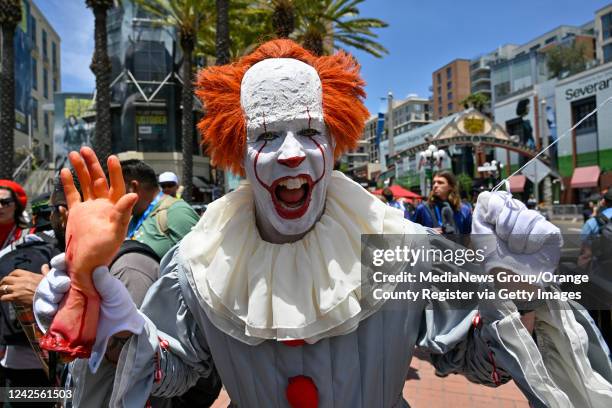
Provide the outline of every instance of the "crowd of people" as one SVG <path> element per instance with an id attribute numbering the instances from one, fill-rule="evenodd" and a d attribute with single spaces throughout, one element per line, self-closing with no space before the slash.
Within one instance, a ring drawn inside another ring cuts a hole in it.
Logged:
<path id="1" fill-rule="evenodd" d="M 55 178 L 53 192 L 31 201 L 31 215 L 27 213 L 28 198 L 22 186 L 10 180 L 0 180 L 0 295 L 2 319 L 0 323 L 0 385 L 8 387 L 60 386 L 65 387 L 79 387 L 81 407 L 107 407 L 113 385 L 114 369 L 120 349 L 109 347 L 109 352 L 96 374 L 91 374 L 83 360 L 77 360 L 69 366 L 62 363 L 54 353 L 42 350 L 37 343 L 41 335 L 31 316 L 35 290 L 47 272 L 53 257 L 66 250 L 66 227 L 69 211 L 60 175 Z M 162 172 L 158 177 L 149 165 L 139 160 L 126 160 L 121 163 L 126 191 L 137 193 L 138 199 L 134 207 L 126 239 L 110 265 L 110 274 L 123 283 L 138 308 L 152 284 L 160 278 L 160 262 L 164 255 L 186 235 L 200 218 L 189 204 L 180 199 L 179 180 L 173 172 Z M 152 406 L 192 407 L 196 403 L 206 406 L 214 401 L 221 386 L 218 377 L 209 376 L 206 384 L 196 384 L 188 393 L 172 399 L 153 399 Z M 54 403 L 36 403 L 32 406 L 54 406 Z M 82 194 L 77 177 L 74 177 L 78 192 Z M 60 286 L 66 283 L 61 278 L 54 281 Z"/>
<path id="2" fill-rule="evenodd" d="M 400 197 L 395 197 L 390 188 L 383 188 L 382 197 L 387 204 L 404 212 L 404 217 L 414 222 L 432 229 L 438 233 L 446 235 L 452 235 L 456 234 L 468 236 L 471 232 L 473 205 L 465 199 L 465 195 L 460 190 L 455 176 L 451 171 L 442 170 L 435 173 L 432 178 L 432 187 L 428 197 L 415 206 L 411 201 L 402 201 Z"/>
<path id="3" fill-rule="evenodd" d="M 481 233 L 495 242 L 482 264 L 469 265 L 475 274 L 489 274 L 499 266 L 520 274 L 536 275 L 556 270 L 562 239 L 558 228 L 504 192 L 482 192 L 474 209 L 462 199 L 452 172 L 435 173 L 431 195 L 411 211 L 384 190 L 386 205 L 342 173 L 333 170 L 334 161 L 361 138 L 368 113 L 363 103 L 364 87 L 356 61 L 346 53 L 317 57 L 290 40 L 271 40 L 232 65 L 210 67 L 199 72 L 196 93 L 208 110 L 199 125 L 213 165 L 245 175 L 247 182 L 209 205 L 202 219 L 179 195 L 178 178 L 170 172 L 157 175 L 145 162 L 108 157 L 106 175 L 93 150 L 85 146 L 68 156 L 73 170 L 62 169 L 46 206 L 37 202 L 34 223 L 24 213 L 28 199 L 21 185 L 0 179 L 0 298 L 2 309 L 0 374 L 6 387 L 52 385 L 74 389 L 71 402 L 76 407 L 210 406 L 224 385 L 234 407 L 289 406 L 293 408 L 394 406 L 407 408 L 402 392 L 415 347 L 429 351 L 438 375 L 463 374 L 472 382 L 496 387 L 513 379 L 533 406 L 606 406 L 612 396 L 612 368 L 599 333 L 577 304 L 558 301 L 555 308 L 524 302 L 520 311 L 515 303 L 500 300 L 472 301 L 459 309 L 435 302 L 393 302 L 373 299 L 362 285 L 362 236 L 400 235 L 415 245 L 427 243 L 442 253 L 456 246 L 453 237 Z M 532 325 L 538 315 L 540 319 L 562 319 L 565 327 Z M 589 351 L 561 348 L 579 340 L 589 344 Z M 400 293 L 412 288 L 406 281 L 392 286 Z M 401 268 L 421 268 L 404 262 Z"/>

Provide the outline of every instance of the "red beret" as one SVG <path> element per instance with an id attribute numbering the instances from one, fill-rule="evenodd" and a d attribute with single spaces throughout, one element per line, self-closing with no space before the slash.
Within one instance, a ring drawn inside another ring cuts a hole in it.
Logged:
<path id="1" fill-rule="evenodd" d="M 17 197 L 17 198 L 24 209 L 27 205 L 27 196 L 25 191 L 22 186 L 15 182 L 10 180 L 4 179 L 0 179 L 0 187 L 4 187 L 9 189 L 13 191 Z"/>

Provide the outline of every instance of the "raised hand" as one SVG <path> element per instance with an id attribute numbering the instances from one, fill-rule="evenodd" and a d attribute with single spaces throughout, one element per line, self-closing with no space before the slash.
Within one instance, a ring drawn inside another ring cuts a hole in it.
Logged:
<path id="1" fill-rule="evenodd" d="M 95 341 L 100 305 L 100 297 L 94 286 L 92 275 L 95 267 L 109 265 L 125 238 L 133 206 L 137 200 L 137 194 L 125 194 L 125 186 L 119 162 L 115 156 L 110 156 L 107 163 L 109 171 L 110 188 L 99 162 L 93 150 L 84 146 L 79 153 L 71 152 L 69 158 L 79 180 L 83 196 L 82 199 L 74 184 L 70 171 L 63 168 L 61 175 L 68 206 L 68 220 L 66 230 L 66 266 L 71 283 L 69 291 L 62 301 L 50 327 L 40 342 L 42 348 L 59 352 L 71 358 L 88 357 Z"/>
<path id="2" fill-rule="evenodd" d="M 488 271 L 495 269 L 508 270 L 521 275 L 537 275 L 544 272 L 554 272 L 558 265 L 563 241 L 559 228 L 547 221 L 539 212 L 527 209 L 523 203 L 512 198 L 508 192 L 484 192 L 479 195 L 473 218 L 471 241 L 479 248 L 484 250 L 486 267 Z"/>

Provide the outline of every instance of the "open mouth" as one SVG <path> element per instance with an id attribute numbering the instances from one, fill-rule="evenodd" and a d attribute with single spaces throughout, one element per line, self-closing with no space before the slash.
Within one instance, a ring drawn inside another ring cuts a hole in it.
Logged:
<path id="1" fill-rule="evenodd" d="M 305 174 L 301 175 L 284 177 L 276 180 L 270 188 L 270 190 L 275 207 L 281 217 L 287 219 L 294 219 L 303 216 L 308 209 L 313 185 L 313 181 L 309 175 Z"/>

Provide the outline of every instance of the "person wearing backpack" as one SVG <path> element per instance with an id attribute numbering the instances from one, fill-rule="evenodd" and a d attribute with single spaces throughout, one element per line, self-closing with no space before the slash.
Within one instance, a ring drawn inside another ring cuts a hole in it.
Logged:
<path id="1" fill-rule="evenodd" d="M 198 215 L 188 203 L 183 200 L 167 195 L 161 190 L 154 170 L 142 160 L 130 159 L 121 162 L 122 170 L 127 192 L 132 192 L 138 194 L 138 200 L 132 212 L 132 219 L 129 225 L 127 237 L 146 244 L 154 250 L 161 258 L 189 232 L 199 219 Z"/>

